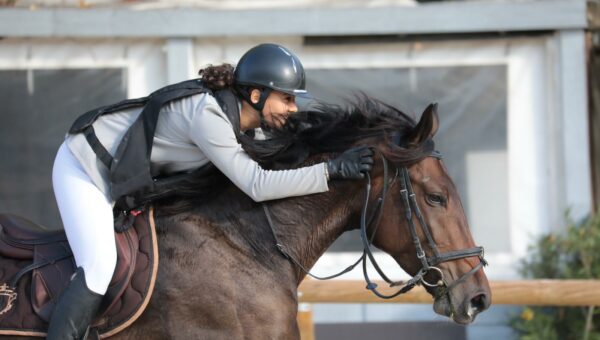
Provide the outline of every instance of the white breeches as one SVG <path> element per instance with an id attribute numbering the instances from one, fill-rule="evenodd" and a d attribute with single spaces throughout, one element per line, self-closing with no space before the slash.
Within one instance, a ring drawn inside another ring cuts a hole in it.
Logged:
<path id="1" fill-rule="evenodd" d="M 64 143 L 58 150 L 53 169 L 53 188 L 65 231 L 77 265 L 84 269 L 86 282 L 89 289 L 99 294 L 105 294 L 115 269 L 117 259 L 113 221 L 112 203 L 92 181 L 69 149 Z"/>

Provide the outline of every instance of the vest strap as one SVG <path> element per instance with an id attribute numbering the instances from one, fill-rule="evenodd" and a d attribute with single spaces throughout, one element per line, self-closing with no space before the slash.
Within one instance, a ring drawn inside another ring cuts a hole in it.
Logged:
<path id="1" fill-rule="evenodd" d="M 88 125 L 88 126 L 84 128 L 82 132 L 84 135 L 90 146 L 97 156 L 103 163 L 109 170 L 112 164 L 113 158 L 103 145 L 101 143 L 97 137 L 94 129 L 92 125 Z"/>
<path id="2" fill-rule="evenodd" d="M 169 102 L 196 94 L 207 93 L 214 95 L 222 109 L 226 114 L 234 126 L 236 137 L 240 135 L 240 128 L 239 109 L 237 99 L 231 90 L 221 90 L 214 93 L 203 85 L 199 79 L 194 79 L 164 87 L 145 97 L 127 100 L 86 112 L 76 120 L 68 132 L 73 134 L 82 133 L 97 156 L 109 170 L 111 196 L 115 201 L 115 211 L 128 211 L 155 199 L 172 194 L 169 188 L 173 186 L 174 182 L 185 181 L 192 176 L 197 176 L 199 172 L 195 171 L 188 174 L 181 174 L 158 179 L 151 177 L 150 158 L 160 109 Z M 117 148 L 114 158 L 99 140 L 92 125 L 100 116 L 140 106 L 144 106 L 142 112 L 126 132 Z"/>

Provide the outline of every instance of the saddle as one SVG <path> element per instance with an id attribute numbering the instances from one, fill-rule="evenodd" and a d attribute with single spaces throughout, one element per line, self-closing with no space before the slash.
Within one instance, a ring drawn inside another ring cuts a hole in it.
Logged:
<path id="1" fill-rule="evenodd" d="M 75 262 L 64 231 L 52 231 L 16 215 L 0 214 L 0 335 L 34 336 L 45 337 L 48 324 L 54 308 L 62 292 L 67 286 L 76 269 Z M 124 231 L 115 233 L 117 252 L 117 264 L 115 272 L 99 311 L 92 323 L 90 337 L 105 338 L 118 333 L 133 323 L 142 313 L 148 304 L 154 288 L 158 267 L 158 249 L 152 208 L 136 215 L 131 226 Z"/>

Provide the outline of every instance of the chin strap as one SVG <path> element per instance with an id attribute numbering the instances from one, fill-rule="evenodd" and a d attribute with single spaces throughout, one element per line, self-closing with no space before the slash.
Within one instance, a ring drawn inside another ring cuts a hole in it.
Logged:
<path id="1" fill-rule="evenodd" d="M 236 91 L 243 99 L 245 101 L 253 108 L 258 111 L 261 119 L 261 124 L 264 120 L 263 112 L 264 106 L 268 97 L 272 91 L 272 89 L 264 87 L 259 89 L 261 93 L 259 99 L 257 103 L 253 103 L 250 97 L 250 87 L 237 87 Z"/>

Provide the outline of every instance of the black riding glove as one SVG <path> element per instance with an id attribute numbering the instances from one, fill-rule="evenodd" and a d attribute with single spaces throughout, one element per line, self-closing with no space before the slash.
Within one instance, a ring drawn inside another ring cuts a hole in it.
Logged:
<path id="1" fill-rule="evenodd" d="M 365 145 L 347 150 L 334 159 L 328 160 L 326 164 L 329 177 L 329 179 L 360 179 L 365 177 L 364 173 L 368 172 L 371 170 L 373 163 L 373 150 Z"/>

